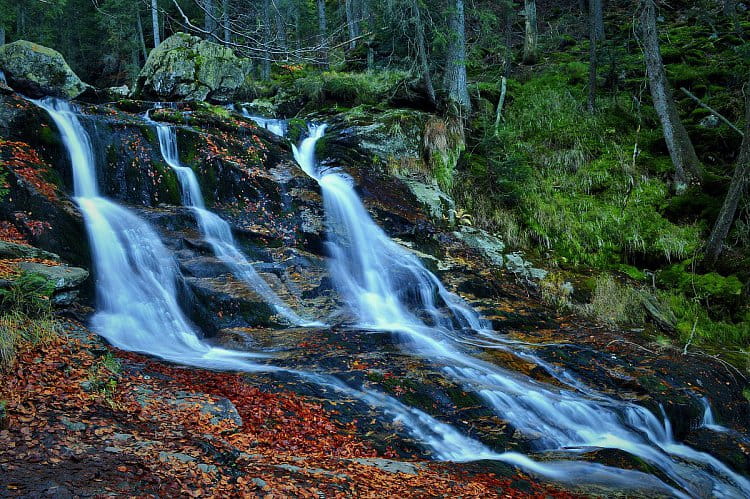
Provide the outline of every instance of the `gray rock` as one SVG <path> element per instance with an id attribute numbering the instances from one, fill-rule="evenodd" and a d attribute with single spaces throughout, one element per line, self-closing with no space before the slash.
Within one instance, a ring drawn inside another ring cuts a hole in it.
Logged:
<path id="1" fill-rule="evenodd" d="M 175 453 L 160 451 L 159 454 L 159 460 L 162 462 L 167 462 L 172 459 L 174 459 L 184 463 L 192 462 L 195 461 L 195 458 L 189 455 L 181 453 Z"/>
<path id="2" fill-rule="evenodd" d="M 547 276 L 548 272 L 542 269 L 535 268 L 530 262 L 526 261 L 520 253 L 517 252 L 505 255 L 506 261 L 506 268 L 511 272 L 517 275 L 517 276 L 532 280 L 542 280 Z"/>
<path id="3" fill-rule="evenodd" d="M 391 473 L 402 473 L 412 475 L 417 475 L 421 466 L 415 463 L 405 462 L 379 458 L 356 458 L 351 461 L 368 466 L 372 466 L 384 471 Z"/>
<path id="4" fill-rule="evenodd" d="M 175 33 L 151 51 L 144 67 L 138 77 L 134 93 L 137 97 L 165 100 L 177 100 L 198 101 L 209 100 L 226 103 L 231 102 L 250 74 L 252 67 L 251 60 L 236 57 L 230 48 L 183 33 Z"/>
<path id="5" fill-rule="evenodd" d="M 114 453 L 121 453 L 122 451 L 122 449 L 118 447 L 110 446 L 105 447 L 105 452 Z"/>
<path id="6" fill-rule="evenodd" d="M 52 49 L 24 40 L 19 40 L 12 43 L 0 46 L 0 69 L 4 72 L 9 85 L 16 90 L 20 91 L 31 97 L 37 98 L 49 95 L 63 98 L 72 99 L 83 93 L 89 87 L 72 71 L 60 53 Z"/>
<path id="7" fill-rule="evenodd" d="M 701 120 L 700 119 L 699 125 L 708 128 L 715 128 L 719 127 L 721 123 L 719 118 L 715 115 L 711 114 L 711 115 L 707 116 Z"/>
<path id="8" fill-rule="evenodd" d="M 60 261 L 60 257 L 57 255 L 32 246 L 2 241 L 0 241 L 0 258 L 36 258 L 56 261 Z"/>
<path id="9" fill-rule="evenodd" d="M 252 482 L 257 486 L 260 488 L 263 488 L 267 486 L 267 483 L 263 480 L 259 478 L 252 478 Z"/>
<path id="10" fill-rule="evenodd" d="M 77 287 L 81 284 L 88 278 L 89 274 L 87 270 L 81 268 L 64 265 L 54 266 L 31 262 L 20 262 L 19 268 L 27 272 L 38 274 L 45 277 L 54 283 L 56 290 L 72 289 Z"/>
<path id="11" fill-rule="evenodd" d="M 486 258 L 493 264 L 499 267 L 503 267 L 505 261 L 504 257 L 505 245 L 503 241 L 483 230 L 475 228 L 465 227 L 461 227 L 460 230 L 453 233 L 455 236 L 471 248 L 476 250 Z"/>
<path id="12" fill-rule="evenodd" d="M 210 465 L 203 463 L 198 463 L 198 468 L 205 473 L 214 473 L 219 469 L 214 465 Z"/>
<path id="13" fill-rule="evenodd" d="M 74 431 L 81 431 L 86 429 L 87 425 L 83 423 L 79 422 L 70 421 L 67 417 L 63 416 L 60 418 L 60 422 L 69 430 Z"/>
<path id="14" fill-rule="evenodd" d="M 213 398 L 201 393 L 178 391 L 165 396 L 150 389 L 145 387 L 136 387 L 136 400 L 142 407 L 146 407 L 153 400 L 158 399 L 178 408 L 185 408 L 192 407 L 199 403 L 201 413 L 212 416 L 210 421 L 215 425 L 227 419 L 237 426 L 243 426 L 243 421 L 236 408 L 231 401 L 225 398 Z"/>

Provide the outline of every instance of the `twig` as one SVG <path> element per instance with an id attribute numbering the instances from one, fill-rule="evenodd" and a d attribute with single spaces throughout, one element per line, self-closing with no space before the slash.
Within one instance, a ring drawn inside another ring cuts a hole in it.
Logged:
<path id="1" fill-rule="evenodd" d="M 629 341 L 621 339 L 616 339 L 611 341 L 605 346 L 609 347 L 612 343 L 620 342 L 632 345 L 648 352 L 654 355 L 658 355 L 657 352 L 651 350 L 636 343 Z"/>
<path id="2" fill-rule="evenodd" d="M 729 120 L 714 109 L 703 102 L 693 94 L 685 88 L 681 86 L 681 91 L 689 97 L 695 101 L 702 107 L 710 112 L 717 117 L 735 131 L 739 134 L 744 137 L 744 133 L 739 129 Z"/>
<path id="3" fill-rule="evenodd" d="M 683 355 L 687 355 L 689 346 L 690 346 L 694 338 L 695 333 L 697 325 L 697 318 L 694 322 L 690 336 L 687 343 L 685 345 L 682 353 Z"/>

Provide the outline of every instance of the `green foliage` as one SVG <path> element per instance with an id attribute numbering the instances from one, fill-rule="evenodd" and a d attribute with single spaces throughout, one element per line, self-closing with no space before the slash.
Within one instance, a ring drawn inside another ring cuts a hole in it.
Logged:
<path id="1" fill-rule="evenodd" d="M 12 311 L 0 315 L 0 372 L 11 368 L 15 360 L 16 352 L 22 344 L 28 344 L 32 346 L 48 341 L 59 333 L 59 324 L 48 314 L 31 317 L 19 311 Z"/>
<path id="2" fill-rule="evenodd" d="M 391 98 L 401 85 L 405 85 L 409 78 L 408 72 L 384 70 L 385 71 L 358 73 L 347 73 L 331 71 L 309 75 L 298 79 L 294 82 L 295 90 L 314 103 L 321 103 L 329 101 L 344 105 L 355 106 L 363 104 L 378 104 Z"/>
<path id="3" fill-rule="evenodd" d="M 693 260 L 688 260 L 678 264 L 672 265 L 658 272 L 658 283 L 666 288 L 676 290 L 691 298 L 711 304 L 732 308 L 738 306 L 743 289 L 743 284 L 736 276 L 732 275 L 725 277 L 715 272 L 700 274 L 691 271 Z"/>
<path id="4" fill-rule="evenodd" d="M 750 348 L 750 322 L 745 320 L 735 323 L 725 320 L 713 320 L 708 312 L 697 300 L 689 298 L 682 294 L 668 291 L 664 291 L 657 294 L 660 300 L 668 306 L 677 318 L 676 326 L 681 343 L 687 343 L 692 337 L 692 343 L 700 345 L 721 345 L 725 347 L 733 346 L 743 348 Z"/>
<path id="5" fill-rule="evenodd" d="M 31 315 L 42 315 L 50 312 L 50 297 L 54 289 L 54 284 L 42 276 L 31 273 L 23 273 L 12 281 L 9 287 L 5 289 L 0 289 L 0 309 L 4 312 L 16 312 Z"/>

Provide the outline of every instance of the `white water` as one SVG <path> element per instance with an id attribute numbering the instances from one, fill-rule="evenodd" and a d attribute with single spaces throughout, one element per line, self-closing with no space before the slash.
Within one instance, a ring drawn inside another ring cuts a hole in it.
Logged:
<path id="1" fill-rule="evenodd" d="M 214 213 L 206 209 L 198 181 L 193 170 L 180 162 L 175 129 L 171 126 L 153 122 L 156 127 L 162 156 L 169 166 L 175 171 L 181 187 L 183 205 L 191 208 L 195 214 L 201 232 L 216 256 L 230 268 L 234 276 L 245 283 L 275 309 L 277 313 L 294 325 L 321 325 L 302 318 L 287 306 L 268 284 L 256 271 L 237 246 L 228 223 Z"/>
<path id="2" fill-rule="evenodd" d="M 255 122 L 259 126 L 270 131 L 271 133 L 285 138 L 288 128 L 286 120 L 268 118 L 252 115 L 243 107 L 241 110 L 241 114 L 245 117 Z"/>
<path id="3" fill-rule="evenodd" d="M 446 374 L 481 395 L 497 415 L 534 440 L 535 448 L 540 451 L 551 450 L 574 453 L 593 448 L 619 449 L 639 457 L 656 466 L 689 495 L 739 497 L 750 494 L 750 482 L 711 456 L 674 441 L 668 419 L 662 421 L 642 407 L 612 399 L 586 388 L 577 391 L 557 388 L 483 362 L 466 353 L 460 345 L 469 330 L 483 338 L 495 338 L 485 322 L 459 297 L 447 291 L 437 278 L 422 265 L 418 258 L 391 240 L 374 222 L 354 191 L 352 179 L 339 171 L 321 173 L 314 158 L 315 144 L 324 134 L 325 126 L 311 128 L 310 136 L 294 149 L 295 157 L 302 169 L 318 181 L 322 188 L 328 227 L 331 258 L 330 271 L 338 290 L 363 327 L 393 332 L 403 339 L 409 351 L 443 365 Z M 622 475 L 590 463 L 576 463 L 575 470 L 569 467 L 557 468 L 561 463 L 531 465 L 523 455 L 515 464 L 559 480 L 561 468 L 570 479 L 588 482 L 592 473 L 620 487 Z M 555 376 L 577 389 L 581 385 L 576 379 L 559 374 Z M 630 486 L 640 486 L 636 480 Z"/>
<path id="4" fill-rule="evenodd" d="M 89 135 L 78 119 L 75 108 L 69 102 L 48 98 L 39 101 L 31 101 L 47 111 L 59 129 L 73 168 L 75 199 L 84 217 L 95 270 L 98 311 L 92 319 L 93 329 L 119 348 L 146 353 L 172 361 L 208 368 L 239 370 L 270 369 L 264 366 L 257 366 L 245 359 L 251 355 L 211 347 L 203 343 L 177 303 L 177 290 L 179 275 L 176 263 L 151 227 L 131 211 L 99 195 L 94 155 Z"/>

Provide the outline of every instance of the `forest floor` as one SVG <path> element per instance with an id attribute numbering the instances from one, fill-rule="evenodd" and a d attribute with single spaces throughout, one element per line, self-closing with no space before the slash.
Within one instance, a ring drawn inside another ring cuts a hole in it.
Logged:
<path id="1" fill-rule="evenodd" d="M 394 452 L 379 452 L 357 433 L 355 424 L 340 422 L 335 412 L 297 394 L 265 392 L 244 382 L 242 375 L 179 367 L 109 347 L 102 340 L 74 321 L 63 321 L 60 334 L 44 344 L 20 349 L 13 370 L 0 378 L 0 400 L 5 401 L 4 418 L 0 418 L 0 496 L 84 497 L 105 495 L 180 496 L 340 497 L 429 496 L 573 497 L 569 493 L 538 483 L 522 473 L 511 472 L 502 476 L 452 464 L 394 459 Z"/>

